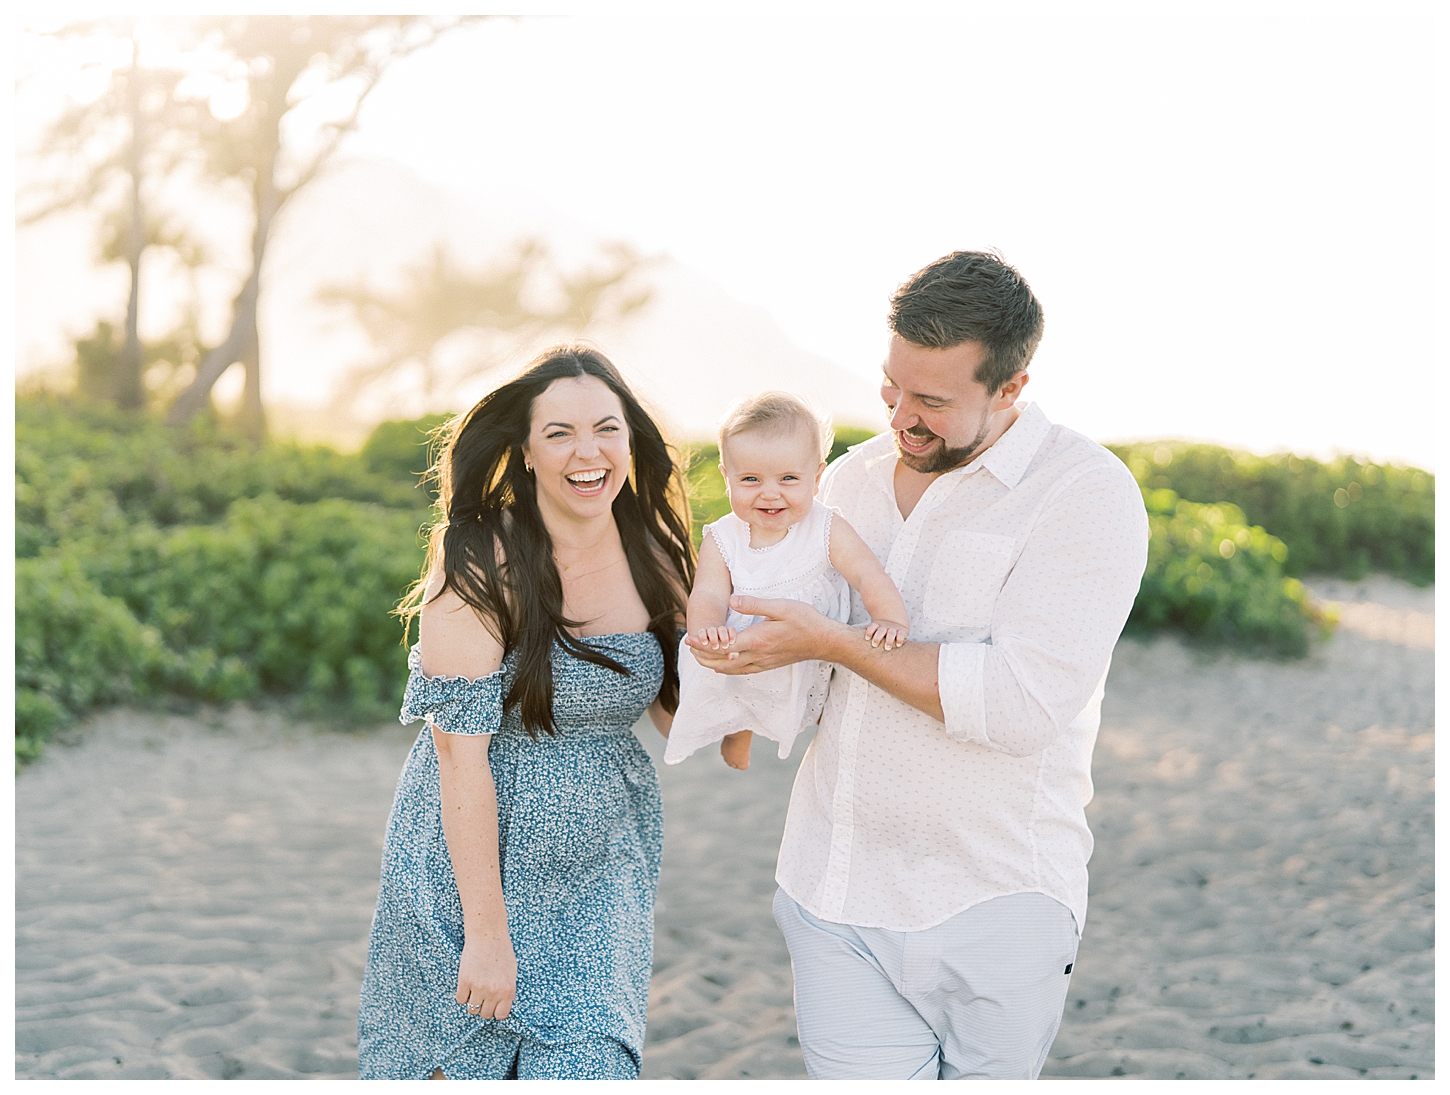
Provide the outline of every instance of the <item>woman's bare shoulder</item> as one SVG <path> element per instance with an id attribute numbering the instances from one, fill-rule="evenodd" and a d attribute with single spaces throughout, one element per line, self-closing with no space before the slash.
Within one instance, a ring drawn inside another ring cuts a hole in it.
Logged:
<path id="1" fill-rule="evenodd" d="M 428 676 L 464 676 L 474 680 L 495 672 L 502 663 L 504 651 L 495 628 L 490 628 L 480 614 L 452 588 L 445 588 L 445 576 L 439 568 L 429 575 L 425 588 L 425 597 L 419 618 L 419 639 L 423 673 Z"/>

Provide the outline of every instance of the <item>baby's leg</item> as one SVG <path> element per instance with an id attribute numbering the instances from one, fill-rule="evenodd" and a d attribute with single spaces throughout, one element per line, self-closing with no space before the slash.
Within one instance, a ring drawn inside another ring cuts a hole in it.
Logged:
<path id="1" fill-rule="evenodd" d="M 733 768 L 740 770 L 748 769 L 750 762 L 750 754 L 753 732 L 746 730 L 727 735 L 721 740 L 721 754 L 726 763 Z"/>

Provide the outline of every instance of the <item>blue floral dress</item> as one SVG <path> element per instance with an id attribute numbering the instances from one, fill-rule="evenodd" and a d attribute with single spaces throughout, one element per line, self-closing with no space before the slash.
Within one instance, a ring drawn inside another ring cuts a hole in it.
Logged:
<path id="1" fill-rule="evenodd" d="M 661 856 L 662 820 L 657 773 L 631 727 L 659 692 L 664 660 L 652 633 L 592 636 L 585 641 L 630 670 L 628 677 L 569 656 L 556 644 L 553 653 L 554 715 L 559 733 L 534 740 L 523 730 L 518 711 L 502 709 L 515 666 L 512 653 L 497 672 L 485 678 L 425 677 L 414 646 L 400 721 L 426 719 L 446 733 L 493 735 L 488 754 L 497 796 L 502 886 L 518 969 L 517 997 L 507 1020 L 472 1017 L 454 999 L 464 938 L 462 909 L 442 827 L 438 764 L 430 729 L 426 724 L 404 764 L 387 827 L 380 885 L 361 993 L 358 1042 L 360 1075 L 366 1078 L 428 1078 L 437 1066 L 450 1078 L 634 1078 L 644 1038 L 652 953 L 653 908 Z"/>

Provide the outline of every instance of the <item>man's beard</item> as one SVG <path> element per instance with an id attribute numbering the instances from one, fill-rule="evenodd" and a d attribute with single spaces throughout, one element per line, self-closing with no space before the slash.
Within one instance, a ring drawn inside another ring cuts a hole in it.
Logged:
<path id="1" fill-rule="evenodd" d="M 901 446 L 899 437 L 893 430 L 893 436 L 900 460 L 911 470 L 925 474 L 937 474 L 964 465 L 976 455 L 990 430 L 990 414 L 984 414 L 975 437 L 967 446 L 955 448 L 947 446 L 944 440 L 939 448 L 924 455 L 914 455 L 907 452 Z M 925 439 L 918 429 L 904 431 L 916 439 Z M 940 437 L 929 431 L 925 431 L 925 437 Z"/>

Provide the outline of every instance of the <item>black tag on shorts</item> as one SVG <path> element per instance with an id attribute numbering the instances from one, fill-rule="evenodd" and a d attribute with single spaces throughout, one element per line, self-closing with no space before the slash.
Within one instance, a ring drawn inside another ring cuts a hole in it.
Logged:
<path id="1" fill-rule="evenodd" d="M 1073 969 L 1073 963 L 1068 963 L 1064 970 L 1064 975 L 1070 975 Z"/>

